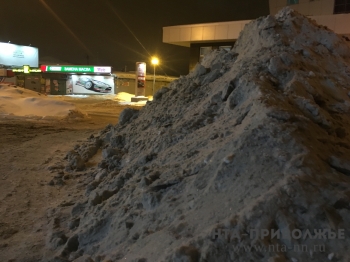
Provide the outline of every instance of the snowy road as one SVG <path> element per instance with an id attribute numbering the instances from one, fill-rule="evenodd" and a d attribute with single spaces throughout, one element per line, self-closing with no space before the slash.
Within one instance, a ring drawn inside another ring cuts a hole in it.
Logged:
<path id="1" fill-rule="evenodd" d="M 66 197 L 79 197 L 82 193 L 77 186 L 77 179 L 73 180 L 68 174 L 57 174 L 54 169 L 49 171 L 48 167 L 60 162 L 69 150 L 72 150 L 75 144 L 85 140 L 92 134 L 96 133 L 108 124 L 117 124 L 119 113 L 127 106 L 121 106 L 115 101 L 98 98 L 80 98 L 58 97 L 57 100 L 69 100 L 68 102 L 75 104 L 78 109 L 89 113 L 88 117 L 83 119 L 49 120 L 39 120 L 35 118 L 29 118 L 10 116 L 0 117 L 0 261 L 12 261 L 11 259 L 18 261 L 39 261 L 45 252 L 45 240 L 48 236 L 50 227 L 47 223 L 46 217 L 49 216 L 50 208 L 56 206 L 65 201 Z M 62 187 L 57 184 L 49 187 L 50 181 L 61 175 L 61 180 L 66 186 Z"/>

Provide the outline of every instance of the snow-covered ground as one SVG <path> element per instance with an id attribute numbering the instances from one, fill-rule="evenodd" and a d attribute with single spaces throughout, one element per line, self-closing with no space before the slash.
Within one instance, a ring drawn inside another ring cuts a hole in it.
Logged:
<path id="1" fill-rule="evenodd" d="M 117 101 L 121 104 L 126 105 L 130 105 L 141 106 L 145 105 L 147 101 L 131 102 L 131 98 L 136 96 L 132 94 L 125 92 L 120 92 L 116 94 L 96 95 L 74 95 L 76 94 L 70 95 L 61 96 L 53 95 L 49 95 L 49 97 L 57 98 L 60 97 L 64 99 L 65 97 L 68 98 L 86 98 L 93 99 L 97 101 L 104 100 L 112 100 Z M 148 100 L 152 102 L 153 97 L 152 96 L 148 96 Z"/>
<path id="2" fill-rule="evenodd" d="M 120 102 L 121 104 L 126 105 L 130 105 L 141 106 L 145 105 L 147 101 L 131 102 L 131 98 L 136 96 L 133 94 L 132 94 L 124 92 L 119 92 L 115 97 L 114 99 Z M 149 101 L 152 101 L 154 97 L 150 96 L 148 98 Z"/>
<path id="3" fill-rule="evenodd" d="M 36 92 L 26 89 L 19 87 L 8 85 L 0 85 L 0 115 L 29 116 L 27 117 L 38 116 L 44 117 L 48 116 L 52 116 L 63 117 L 68 115 L 72 111 L 77 109 L 74 104 L 63 101 L 58 101 Z"/>
<path id="4" fill-rule="evenodd" d="M 72 118 L 77 117 L 81 118 L 88 117 L 89 114 L 99 112 L 114 114 L 114 108 L 122 106 L 144 106 L 147 101 L 131 102 L 131 98 L 135 95 L 123 92 L 114 95 L 75 95 L 55 96 L 51 95 L 47 96 L 27 89 L 11 85 L 2 84 L 4 85 L 0 85 L 0 117 L 14 118 L 19 117 L 42 119 L 51 119 L 68 117 Z M 148 100 L 152 100 L 151 96 Z"/>
<path id="5" fill-rule="evenodd" d="M 118 121 L 118 116 L 124 109 L 134 105 L 123 105 L 118 102 L 118 96 L 51 96 L 47 97 L 26 89 L 2 84 L 0 88 L 0 103 L 1 107 L 0 120 L 0 261 L 43 261 L 45 239 L 47 232 L 47 212 L 69 196 L 80 194 L 72 186 L 68 191 L 63 188 L 57 190 L 57 186 L 51 186 L 50 181 L 54 180 L 57 185 L 55 169 L 49 170 L 45 167 L 49 163 L 55 163 L 64 157 L 67 151 L 71 150 L 73 146 L 91 135 L 95 135 L 108 124 L 115 125 Z M 68 180 L 74 177 L 62 176 L 62 184 L 69 184 Z M 121 102 L 125 101 L 120 98 Z"/>

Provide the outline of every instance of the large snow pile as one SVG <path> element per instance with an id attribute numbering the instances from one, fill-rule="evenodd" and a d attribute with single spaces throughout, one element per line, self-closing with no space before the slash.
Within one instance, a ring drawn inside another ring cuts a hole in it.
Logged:
<path id="1" fill-rule="evenodd" d="M 84 163 L 101 147 L 103 159 L 96 169 L 87 168 L 82 179 L 86 185 L 85 196 L 69 205 L 62 205 L 48 214 L 52 231 L 47 240 L 48 248 L 57 254 L 54 261 L 189 261 L 270 261 L 349 261 L 350 230 L 350 140 L 349 136 L 350 120 L 350 45 L 346 40 L 289 8 L 285 8 L 276 15 L 260 18 L 247 24 L 231 52 L 214 51 L 190 74 L 175 81 L 155 94 L 153 101 L 140 110 L 124 109 L 116 126 L 109 126 L 84 144 L 78 145 L 67 155 L 68 163 L 64 172 L 85 169 Z M 249 236 L 253 232 L 262 232 L 262 237 Z M 283 237 L 276 237 L 275 232 L 283 232 Z"/>
<path id="2" fill-rule="evenodd" d="M 84 117 L 84 114 L 80 112 L 76 109 L 74 104 L 62 101 L 58 101 L 52 98 L 49 98 L 42 94 L 26 89 L 14 86 L 8 85 L 0 85 L 0 116 L 12 116 L 41 117 L 58 117 L 77 116 Z"/>

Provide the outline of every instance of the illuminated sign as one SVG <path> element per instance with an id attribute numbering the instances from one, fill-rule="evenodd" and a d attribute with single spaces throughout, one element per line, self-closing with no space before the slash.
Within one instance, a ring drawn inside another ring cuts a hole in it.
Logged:
<path id="1" fill-rule="evenodd" d="M 24 73 L 30 73 L 30 66 L 26 65 L 24 65 L 23 68 Z"/>
<path id="2" fill-rule="evenodd" d="M 33 47 L 29 46 L 24 46 L 7 43 L 0 42 L 0 64 L 11 66 L 16 66 L 28 65 L 32 67 L 38 67 L 39 53 L 38 48 Z"/>
<path id="3" fill-rule="evenodd" d="M 97 73 L 111 73 L 111 67 L 94 67 L 94 72 Z"/>
<path id="4" fill-rule="evenodd" d="M 23 68 L 17 69 L 19 68 L 15 69 L 11 69 L 12 72 L 16 72 L 19 73 L 17 72 L 26 73 L 32 73 L 41 72 L 41 69 L 37 68 L 31 68 L 28 66 L 23 66 Z"/>
<path id="5" fill-rule="evenodd" d="M 41 69 L 37 68 L 32 68 L 34 69 L 30 69 L 30 72 L 41 72 Z"/>
<path id="6" fill-rule="evenodd" d="M 142 62 L 136 62 L 136 72 L 135 91 L 135 96 L 145 96 L 146 78 L 146 63 Z"/>
<path id="7" fill-rule="evenodd" d="M 111 67 L 90 66 L 86 66 L 66 65 L 42 65 L 41 68 L 42 72 L 50 72 L 69 73 L 111 73 Z"/>
<path id="8" fill-rule="evenodd" d="M 97 95 L 110 94 L 114 94 L 114 78 L 113 76 L 91 75 L 72 74 L 67 84 L 67 87 L 72 88 L 72 93 L 75 94 L 93 94 Z"/>

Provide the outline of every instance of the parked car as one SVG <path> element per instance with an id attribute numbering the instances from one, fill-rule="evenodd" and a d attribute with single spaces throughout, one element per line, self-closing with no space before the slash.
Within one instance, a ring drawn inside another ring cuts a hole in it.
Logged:
<path id="1" fill-rule="evenodd" d="M 81 77 L 76 81 L 76 85 L 79 85 L 84 87 L 85 89 L 93 91 L 98 92 L 108 93 L 111 92 L 112 88 L 111 86 L 103 82 L 87 77 Z"/>

